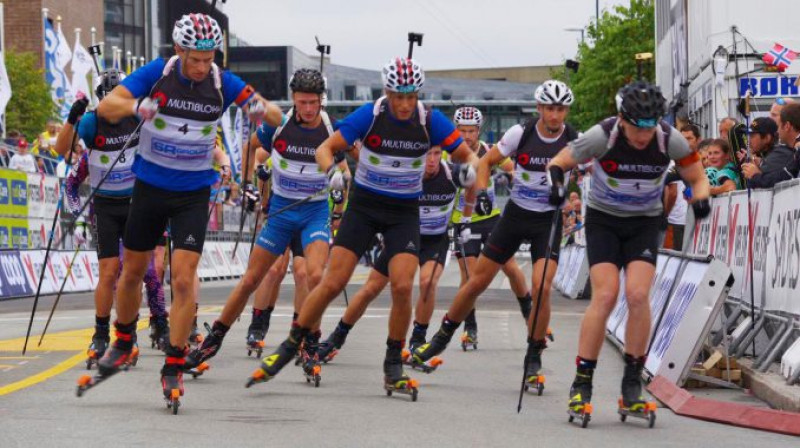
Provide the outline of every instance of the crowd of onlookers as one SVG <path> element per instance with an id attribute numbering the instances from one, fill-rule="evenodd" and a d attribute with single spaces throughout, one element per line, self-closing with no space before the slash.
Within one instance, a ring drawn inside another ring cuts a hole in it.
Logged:
<path id="1" fill-rule="evenodd" d="M 47 124 L 46 129 L 31 141 L 19 131 L 14 130 L 8 131 L 4 140 L 5 145 L 0 146 L 0 166 L 29 173 L 38 173 L 64 176 L 66 165 L 63 156 L 59 156 L 55 150 L 56 139 L 61 129 L 61 125 L 58 121 L 50 120 Z M 76 140 L 72 158 L 74 163 L 79 160 L 85 149 L 81 140 Z"/>

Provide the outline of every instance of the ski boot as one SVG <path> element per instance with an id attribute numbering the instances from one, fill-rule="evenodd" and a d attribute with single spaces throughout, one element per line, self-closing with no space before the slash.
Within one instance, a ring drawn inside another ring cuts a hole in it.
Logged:
<path id="1" fill-rule="evenodd" d="M 618 411 L 621 421 L 625 422 L 628 416 L 647 420 L 649 428 L 653 428 L 656 420 L 656 412 L 657 406 L 655 402 L 648 402 L 642 395 L 641 373 L 644 366 L 644 357 L 638 358 L 625 354 L 624 357 L 626 364 L 621 386 L 622 395 L 618 401 Z"/>
<path id="2" fill-rule="evenodd" d="M 195 316 L 192 329 L 188 339 L 190 346 L 194 346 L 196 348 L 200 346 L 204 340 L 203 335 L 199 332 L 197 324 L 197 317 Z"/>
<path id="3" fill-rule="evenodd" d="M 156 348 L 161 351 L 164 351 L 169 345 L 169 325 L 167 316 L 150 316 L 150 332 L 151 348 Z"/>
<path id="4" fill-rule="evenodd" d="M 411 354 L 410 361 L 410 365 L 413 369 L 417 369 L 426 373 L 430 373 L 436 370 L 444 362 L 437 355 L 443 352 L 454 334 L 448 333 L 442 327 L 432 338 L 430 342 L 424 344 L 416 348 Z"/>
<path id="5" fill-rule="evenodd" d="M 411 354 L 419 347 L 426 343 L 425 337 L 425 333 L 417 330 L 415 328 L 409 341 L 409 345 L 408 349 L 403 348 L 401 357 L 404 364 L 411 366 Z"/>
<path id="6" fill-rule="evenodd" d="M 541 358 L 542 351 L 546 348 L 546 344 L 544 340 L 538 341 L 529 340 L 528 345 L 525 362 L 525 391 L 532 389 L 536 390 L 538 396 L 542 395 L 544 390 L 545 376 L 541 374 L 542 363 Z"/>
<path id="7" fill-rule="evenodd" d="M 91 370 L 92 366 L 97 363 L 99 359 L 103 357 L 108 347 L 110 341 L 109 330 L 109 326 L 105 325 L 95 325 L 95 332 L 92 338 L 92 341 L 87 351 L 86 369 Z"/>
<path id="8" fill-rule="evenodd" d="M 248 333 L 246 341 L 247 347 L 247 354 L 249 358 L 254 353 L 257 358 L 261 358 L 265 344 L 264 340 L 269 326 L 269 315 L 260 310 L 254 309 L 251 323 L 248 329 Z"/>
<path id="9" fill-rule="evenodd" d="M 581 427 L 586 428 L 590 421 L 593 410 L 591 402 L 592 390 L 592 379 L 591 374 L 587 375 L 586 374 L 578 373 L 570 389 L 570 398 L 568 408 L 569 422 L 573 422 L 577 418 L 581 423 Z"/>
<path id="10" fill-rule="evenodd" d="M 167 357 L 161 371 L 161 381 L 163 394 L 167 408 L 172 410 L 173 415 L 177 415 L 181 404 L 180 399 L 184 394 L 183 374 L 185 350 L 170 346 L 166 350 Z"/>
<path id="11" fill-rule="evenodd" d="M 185 359 L 184 370 L 195 378 L 202 376 L 205 371 L 211 368 L 205 361 L 215 356 L 220 349 L 225 334 L 224 330 L 211 328 L 207 323 L 203 323 L 208 333 L 207 337 L 203 339 L 201 346 L 190 351 Z"/>
<path id="12" fill-rule="evenodd" d="M 301 366 L 307 383 L 312 383 L 318 388 L 321 380 L 321 368 L 318 355 L 319 339 L 321 335 L 320 331 L 309 334 L 306 338 L 304 345 L 305 349 L 301 351 L 302 357 L 302 364 Z"/>
<path id="13" fill-rule="evenodd" d="M 342 330 L 337 326 L 327 339 L 319 344 L 317 351 L 320 361 L 326 364 L 335 358 L 338 352 L 343 346 L 346 340 L 348 333 Z"/>
<path id="14" fill-rule="evenodd" d="M 81 397 L 85 391 L 94 387 L 123 370 L 127 370 L 132 363 L 132 358 L 134 353 L 133 333 L 120 331 L 121 326 L 117 326 L 115 342 L 105 352 L 103 356 L 97 363 L 98 372 L 95 376 L 88 375 L 84 375 L 79 378 L 76 393 L 77 397 Z M 135 332 L 135 322 L 124 329 Z"/>
<path id="15" fill-rule="evenodd" d="M 274 353 L 262 359 L 260 367 L 253 372 L 244 387 L 248 388 L 255 384 L 268 381 L 275 377 L 282 368 L 294 359 L 299 349 L 300 344 L 307 334 L 302 330 L 294 327 L 288 338 L 280 344 Z"/>
<path id="16" fill-rule="evenodd" d="M 532 310 L 532 298 L 529 292 L 524 298 L 517 298 L 521 313 L 527 323 L 529 317 Z"/>
<path id="17" fill-rule="evenodd" d="M 467 352 L 468 346 L 472 346 L 473 350 L 477 350 L 478 339 L 477 336 L 477 326 L 474 326 L 465 324 L 465 330 L 461 337 L 461 344 L 463 351 Z"/>
<path id="18" fill-rule="evenodd" d="M 395 341 L 390 341 L 396 346 L 390 346 L 387 348 L 386 357 L 384 361 L 384 386 L 387 396 L 391 396 L 395 392 L 401 394 L 410 395 L 412 402 L 416 402 L 418 397 L 418 382 L 407 375 L 403 369 L 403 363 L 401 358 L 402 348 L 402 343 Z"/>

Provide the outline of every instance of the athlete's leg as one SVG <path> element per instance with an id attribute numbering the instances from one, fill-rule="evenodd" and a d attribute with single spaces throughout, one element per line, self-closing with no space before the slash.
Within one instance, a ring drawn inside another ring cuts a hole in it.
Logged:
<path id="1" fill-rule="evenodd" d="M 389 278 L 373 268 L 370 272 L 366 282 L 351 299 L 341 319 L 341 321 L 351 327 L 363 316 L 369 305 L 384 289 L 389 282 Z"/>
<path id="2" fill-rule="evenodd" d="M 117 299 L 116 309 L 117 311 L 117 321 L 122 324 L 128 324 L 135 323 L 141 303 L 141 285 L 148 267 L 152 255 L 152 251 L 136 251 L 125 248 L 123 255 L 124 261 L 121 274 L 118 280 L 116 289 Z"/>
<path id="3" fill-rule="evenodd" d="M 443 273 L 444 266 L 436 260 L 431 260 L 426 263 L 420 268 L 419 283 L 420 294 L 417 300 L 414 316 L 415 323 L 425 325 L 429 324 L 435 307 L 435 301 L 438 283 Z"/>
<path id="4" fill-rule="evenodd" d="M 502 265 L 494 261 L 483 255 L 477 258 L 474 270 L 470 271 L 470 278 L 468 282 L 458 290 L 447 313 L 447 318 L 452 321 L 459 323 L 463 321 L 474 307 L 479 295 L 484 292 L 494 278 L 500 270 Z"/>
<path id="5" fill-rule="evenodd" d="M 532 278 L 532 289 L 531 293 L 533 310 L 536 310 L 536 300 L 541 296 L 541 303 L 539 307 L 538 317 L 533 335 L 533 340 L 544 340 L 546 336 L 551 314 L 550 293 L 557 268 L 557 260 L 550 259 L 547 263 L 547 269 L 546 273 L 544 272 L 545 266 L 545 258 L 540 258 L 535 263 L 533 267 Z M 528 330 L 530 331 L 536 312 L 531 310 L 528 322 Z M 544 283 L 540 292 L 539 289 L 542 284 L 542 277 L 544 274 Z"/>
<path id="6" fill-rule="evenodd" d="M 256 245 L 250 256 L 246 272 L 230 294 L 217 321 L 229 328 L 241 314 L 245 307 L 251 294 L 259 287 L 267 272 L 279 256 L 272 252 L 261 247 L 260 245 Z"/>
<path id="7" fill-rule="evenodd" d="M 120 263 L 117 256 L 103 258 L 99 260 L 99 269 L 98 284 L 96 288 L 94 296 L 96 315 L 99 317 L 109 317 L 113 306 L 114 292 L 115 284 L 119 276 L 119 271 Z"/>
<path id="8" fill-rule="evenodd" d="M 284 254 L 275 261 L 268 271 L 256 292 L 253 305 L 255 309 L 265 309 L 276 305 L 279 295 L 281 283 L 285 277 L 288 266 L 288 250 Z"/>
<path id="9" fill-rule="evenodd" d="M 645 355 L 650 334 L 651 314 L 649 299 L 650 290 L 655 272 L 655 265 L 644 261 L 632 261 L 626 266 L 625 287 L 625 292 L 628 308 L 628 314 L 625 339 L 625 352 L 635 357 L 641 357 Z"/>
<path id="10" fill-rule="evenodd" d="M 613 263 L 604 262 L 593 265 L 590 269 L 590 278 L 592 295 L 590 303 L 585 312 L 581 326 L 578 355 L 582 358 L 588 360 L 597 360 L 605 337 L 605 325 L 608 317 L 615 307 L 619 290 L 619 268 Z"/>
<path id="11" fill-rule="evenodd" d="M 310 329 L 322 316 L 329 303 L 339 295 L 349 280 L 358 262 L 358 256 L 352 251 L 341 246 L 334 246 L 331 252 L 331 257 L 337 261 L 330 265 L 319 284 L 308 294 L 301 309 L 297 322 L 300 328 Z"/>
<path id="12" fill-rule="evenodd" d="M 304 256 L 296 256 L 292 258 L 292 273 L 294 280 L 295 287 L 294 294 L 294 309 L 296 314 L 300 314 L 299 313 L 311 288 L 309 288 L 307 270 L 306 266 L 307 264 Z"/>
<path id="13" fill-rule="evenodd" d="M 501 268 L 509 281 L 510 288 L 517 298 L 525 298 L 529 292 L 524 275 L 519 265 L 512 256 Z"/>
<path id="14" fill-rule="evenodd" d="M 151 258 L 145 274 L 144 281 L 148 302 L 148 306 L 150 311 L 150 315 L 154 317 L 167 316 L 167 313 L 165 307 L 165 298 L 163 286 L 159 278 L 155 269 L 154 258 Z"/>

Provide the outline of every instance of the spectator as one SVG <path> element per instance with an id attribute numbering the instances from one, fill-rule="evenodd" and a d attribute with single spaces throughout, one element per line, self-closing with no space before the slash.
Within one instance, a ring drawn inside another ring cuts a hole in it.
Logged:
<path id="1" fill-rule="evenodd" d="M 785 166 L 778 170 L 764 173 L 761 175 L 759 181 L 761 185 L 769 185 L 773 186 L 779 182 L 797 177 L 800 170 L 800 103 L 787 103 L 782 109 L 777 122 L 779 139 L 781 143 L 793 149 L 793 157 Z"/>
<path id="2" fill-rule="evenodd" d="M 714 139 L 704 139 L 699 141 L 697 145 L 697 150 L 701 158 L 701 161 L 704 168 L 708 168 L 708 162 L 707 157 L 708 147 Z"/>
<path id="3" fill-rule="evenodd" d="M 17 149 L 17 153 L 12 156 L 9 162 L 9 168 L 12 169 L 30 173 L 34 173 L 38 172 L 36 162 L 33 156 L 28 153 L 28 142 L 23 138 L 18 141 Z"/>
<path id="4" fill-rule="evenodd" d="M 680 131 L 683 136 L 688 142 L 690 147 L 693 151 L 697 151 L 698 144 L 700 140 L 700 130 L 698 126 L 693 124 L 687 124 L 680 129 Z"/>
<path id="5" fill-rule="evenodd" d="M 688 208 L 688 203 L 684 195 L 687 186 L 681 178 L 673 164 L 667 174 L 665 181 L 666 187 L 664 193 L 664 213 L 667 217 L 667 222 L 666 237 L 664 243 L 665 248 L 681 251 L 682 247 L 686 218 L 686 212 Z M 690 147 L 695 148 L 690 141 Z M 698 146 L 695 139 L 695 146 Z"/>
<path id="6" fill-rule="evenodd" d="M 777 123 L 779 119 L 781 111 L 785 105 L 793 102 L 793 100 L 785 98 L 777 98 L 772 105 L 770 109 L 769 115 L 772 120 Z"/>
<path id="7" fill-rule="evenodd" d="M 719 133 L 719 139 L 723 140 L 728 141 L 728 135 L 730 130 L 738 123 L 737 120 L 731 117 L 727 117 L 720 120 L 718 125 Z"/>
<path id="8" fill-rule="evenodd" d="M 774 186 L 774 176 L 767 176 L 767 174 L 782 170 L 792 161 L 794 150 L 778 141 L 778 126 L 771 118 L 761 117 L 755 119 L 751 125 L 750 134 L 750 146 L 754 156 L 752 162 L 742 163 L 742 171 L 750 188 L 770 188 Z"/>
<path id="9" fill-rule="evenodd" d="M 72 160 L 71 165 L 76 167 L 82 157 L 85 150 L 84 144 L 82 140 L 75 141 L 75 146 L 72 155 Z M 66 159 L 62 159 L 56 167 L 56 176 L 61 179 L 63 179 L 68 175 L 67 168 L 67 164 Z"/>
<path id="10" fill-rule="evenodd" d="M 708 147 L 708 166 L 706 171 L 711 187 L 711 195 L 716 196 L 731 191 L 742 189 L 740 178 L 736 171 L 736 166 L 730 161 L 730 147 L 727 141 L 720 139 L 714 139 Z"/>
<path id="11" fill-rule="evenodd" d="M 61 125 L 56 120 L 48 120 L 45 131 L 40 134 L 37 139 L 31 152 L 35 155 L 42 155 L 54 158 L 58 158 L 58 153 L 55 152 L 55 144 Z"/>

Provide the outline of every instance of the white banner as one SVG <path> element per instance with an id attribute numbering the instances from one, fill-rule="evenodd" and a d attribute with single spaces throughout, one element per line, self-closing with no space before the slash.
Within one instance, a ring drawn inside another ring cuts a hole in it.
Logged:
<path id="1" fill-rule="evenodd" d="M 32 290 L 35 292 L 38 286 L 38 281 L 41 271 L 44 258 L 44 250 L 26 250 L 20 252 L 20 256 L 26 277 Z M 53 267 L 52 258 L 49 258 L 41 289 L 41 294 L 48 294 L 56 292 L 58 287 L 55 273 Z"/>
<path id="2" fill-rule="evenodd" d="M 732 254 L 733 233 L 729 231 L 729 210 L 730 198 L 726 194 L 725 196 L 712 199 L 712 205 L 709 248 L 708 253 L 726 264 Z"/>
<path id="3" fill-rule="evenodd" d="M 79 259 L 76 263 L 80 262 L 89 279 L 91 285 L 91 289 L 94 290 L 97 286 L 99 278 L 99 262 L 96 251 L 80 251 Z"/>
<path id="4" fill-rule="evenodd" d="M 766 260 L 767 264 L 766 293 L 766 309 L 784 311 L 800 316 L 800 201 L 797 200 L 800 195 L 800 184 L 796 181 L 790 181 L 784 184 L 779 184 L 774 191 L 772 212 L 768 232 L 769 239 Z"/>
<path id="5" fill-rule="evenodd" d="M 767 260 L 770 224 L 773 202 L 773 190 L 753 190 L 751 196 L 751 224 L 747 227 L 756 229 L 754 233 L 748 235 L 749 244 L 752 248 L 747 251 L 749 264 L 749 253 L 753 254 L 752 274 L 754 279 L 753 288 L 754 303 L 759 304 L 764 303 L 764 294 L 767 275 Z M 745 279 L 743 283 L 743 297 L 750 297 L 750 268 L 745 271 Z"/>
<path id="6" fill-rule="evenodd" d="M 715 247 L 712 243 L 718 235 L 720 219 L 724 218 L 727 227 L 727 209 L 729 200 L 727 196 L 720 198 L 713 198 L 711 201 L 711 212 L 708 217 L 695 223 L 695 229 L 692 235 L 692 240 L 690 243 L 689 253 L 702 256 L 712 253 Z"/>
<path id="7" fill-rule="evenodd" d="M 234 246 L 234 242 L 221 242 L 219 244 L 223 252 L 226 261 L 227 261 L 231 271 L 231 274 L 235 276 L 239 276 L 243 275 L 246 269 L 246 260 L 242 260 L 238 253 L 234 254 L 233 250 Z"/>
<path id="8" fill-rule="evenodd" d="M 202 279 L 210 279 L 215 278 L 217 274 L 211 254 L 210 242 L 205 242 L 203 252 L 199 262 L 197 272 L 198 277 Z"/>
<path id="9" fill-rule="evenodd" d="M 224 252 L 220 246 L 221 243 L 216 242 L 212 242 L 210 248 L 210 255 L 216 270 L 218 277 L 227 277 L 231 276 L 231 272 L 230 268 L 228 264 L 229 258 L 225 256 Z"/>
<path id="10" fill-rule="evenodd" d="M 743 298 L 743 284 L 747 270 L 747 257 L 748 249 L 750 217 L 748 211 L 747 191 L 741 190 L 730 193 L 730 210 L 728 222 L 728 235 L 732 234 L 733 238 L 728 241 L 728 254 L 732 254 L 726 258 L 728 266 L 731 267 L 734 278 L 734 283 L 730 291 L 730 296 L 738 298 Z M 749 300 L 749 293 L 747 296 Z"/>

